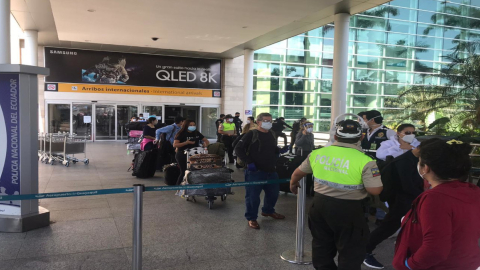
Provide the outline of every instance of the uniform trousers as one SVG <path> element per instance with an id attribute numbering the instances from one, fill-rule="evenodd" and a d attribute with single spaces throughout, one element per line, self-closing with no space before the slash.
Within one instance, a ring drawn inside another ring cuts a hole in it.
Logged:
<path id="1" fill-rule="evenodd" d="M 360 270 L 365 256 L 365 250 L 369 235 L 369 229 L 365 221 L 363 208 L 365 203 L 361 200 L 349 200 L 339 199 L 315 193 L 314 200 L 309 215 L 309 227 L 313 237 L 312 246 L 312 251 L 313 265 L 316 270 Z M 333 262 L 338 252 L 338 266 Z"/>

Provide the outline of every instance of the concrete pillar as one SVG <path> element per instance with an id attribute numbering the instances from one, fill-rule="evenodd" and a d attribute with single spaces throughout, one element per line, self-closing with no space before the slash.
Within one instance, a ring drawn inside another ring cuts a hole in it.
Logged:
<path id="1" fill-rule="evenodd" d="M 349 26 L 350 14 L 345 13 L 334 14 L 334 45 L 333 68 L 332 93 L 332 100 L 331 119 L 332 123 L 337 116 L 346 113 L 347 85 L 348 59 L 349 31 Z"/>
<path id="2" fill-rule="evenodd" d="M 24 56 L 22 60 L 22 64 L 34 66 L 38 66 L 38 31 L 36 30 L 26 30 L 25 33 L 25 52 Z"/>
<path id="3" fill-rule="evenodd" d="M 243 105 L 244 111 L 240 113 L 244 117 L 245 121 L 247 117 L 252 115 L 245 112 L 249 111 L 253 111 L 253 80 L 254 58 L 254 51 L 250 49 L 244 49 L 244 86 L 243 101 Z"/>
<path id="4" fill-rule="evenodd" d="M 11 55 L 10 34 L 10 0 L 0 0 L 0 64 L 11 64 Z"/>

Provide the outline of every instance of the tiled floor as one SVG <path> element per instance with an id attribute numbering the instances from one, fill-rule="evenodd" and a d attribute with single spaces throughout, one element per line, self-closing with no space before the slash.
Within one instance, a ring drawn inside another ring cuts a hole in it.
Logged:
<path id="1" fill-rule="evenodd" d="M 158 269 L 168 270 L 200 269 L 313 269 L 313 266 L 297 266 L 282 261 L 279 255 L 284 251 L 295 248 L 296 196 L 281 194 L 276 209 L 280 213 L 285 214 L 288 218 L 280 221 L 264 218 L 258 218 L 262 229 L 258 231 L 249 228 L 244 218 L 244 188 L 236 188 L 234 196 L 229 196 L 226 202 L 215 201 L 214 210 L 209 210 L 205 201 L 199 200 L 195 203 L 188 202 L 174 195 L 173 191 L 159 192 L 147 192 L 144 196 L 143 261 L 145 270 Z M 51 211 L 52 223 L 50 227 L 21 234 L 10 234 L 0 233 L 0 269 L 46 269 L 50 270 L 65 269 L 110 269 L 114 270 L 131 269 L 132 225 L 132 194 L 117 194 L 98 196 L 51 199 L 40 200 L 40 204 Z M 67 168 L 63 166 L 39 164 L 40 180 L 40 192 L 56 192 L 127 187 L 140 183 L 150 186 L 163 185 L 162 173 L 157 173 L 155 178 L 144 180 L 133 177 L 127 170 L 133 156 L 127 156 L 125 144 L 118 142 L 95 142 L 88 145 L 89 165 L 75 164 Z M 393 255 L 393 239 L 389 239 L 378 248 L 378 259 L 387 265 L 386 269 L 393 269 L 390 265 Z M 306 233 L 306 250 L 310 249 L 311 237 L 307 228 Z M 243 181 L 242 171 L 237 171 L 233 178 L 238 181 Z"/>

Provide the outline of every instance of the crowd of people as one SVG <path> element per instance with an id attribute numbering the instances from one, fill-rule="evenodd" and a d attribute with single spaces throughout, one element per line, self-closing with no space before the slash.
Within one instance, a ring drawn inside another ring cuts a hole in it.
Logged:
<path id="1" fill-rule="evenodd" d="M 316 270 L 360 270 L 362 264 L 374 269 L 383 269 L 384 265 L 375 258 L 374 251 L 386 239 L 397 233 L 393 265 L 396 270 L 439 270 L 454 269 L 475 270 L 480 267 L 480 188 L 466 181 L 472 167 L 469 155 L 472 147 L 467 143 L 453 140 L 430 139 L 420 142 L 416 137 L 415 125 L 407 123 L 399 125 L 395 131 L 383 125 L 383 118 L 380 112 L 374 110 L 359 113 L 359 120 L 342 120 L 335 125 L 334 144 L 326 147 L 316 147 L 314 141 L 314 124 L 304 117 L 296 121 L 290 127 L 282 116 L 274 120 L 269 113 L 261 113 L 256 118 L 248 117 L 244 126 L 239 113 L 223 115 L 215 122 L 217 130 L 217 141 L 225 144 L 229 162 L 239 161 L 244 168 L 245 182 L 278 179 L 276 163 L 280 156 L 288 151 L 301 155 L 303 162 L 291 176 L 290 191 L 297 195 L 300 179 L 313 173 L 315 195 L 308 217 L 308 223 L 313 239 L 312 245 L 313 265 Z M 174 124 L 155 130 L 157 118 L 149 118 L 144 129 L 144 148 L 148 149 L 163 140 L 170 143 L 182 172 L 176 184 L 182 181 L 186 168 L 186 157 L 184 150 L 201 145 L 208 146 L 209 142 L 197 129 L 195 122 L 178 116 Z M 275 211 L 280 189 L 278 184 L 246 185 L 245 206 L 245 217 L 250 228 L 260 229 L 258 219 L 262 190 L 264 194 L 261 216 L 284 220 L 285 216 Z M 376 227 L 371 233 L 368 224 L 368 215 L 376 212 Z M 284 132 L 285 128 L 292 128 L 290 145 Z M 278 138 L 283 138 L 284 147 L 279 147 Z"/>

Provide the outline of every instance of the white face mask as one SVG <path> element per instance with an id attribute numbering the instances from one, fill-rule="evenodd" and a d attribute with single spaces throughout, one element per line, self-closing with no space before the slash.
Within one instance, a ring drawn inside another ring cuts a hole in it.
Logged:
<path id="1" fill-rule="evenodd" d="M 228 119 L 228 122 L 231 122 L 229 123 L 233 122 L 233 118 L 229 118 L 231 119 Z"/>
<path id="2" fill-rule="evenodd" d="M 418 173 L 422 179 L 424 179 L 424 175 L 427 173 L 421 174 L 420 171 L 420 166 L 421 165 L 417 164 L 417 169 Z"/>
<path id="3" fill-rule="evenodd" d="M 270 122 L 261 122 L 261 128 L 265 129 L 266 130 L 270 130 L 272 127 L 272 123 Z"/>
<path id="4" fill-rule="evenodd" d="M 249 124 L 252 122 L 249 120 L 247 120 L 246 123 Z"/>
<path id="5" fill-rule="evenodd" d="M 312 133 L 313 132 L 313 128 L 308 128 L 306 129 L 308 133 Z"/>
<path id="6" fill-rule="evenodd" d="M 406 142 L 410 144 L 414 141 L 415 137 L 415 135 L 413 134 L 409 134 L 411 135 L 406 135 L 402 138 L 401 139 Z"/>

